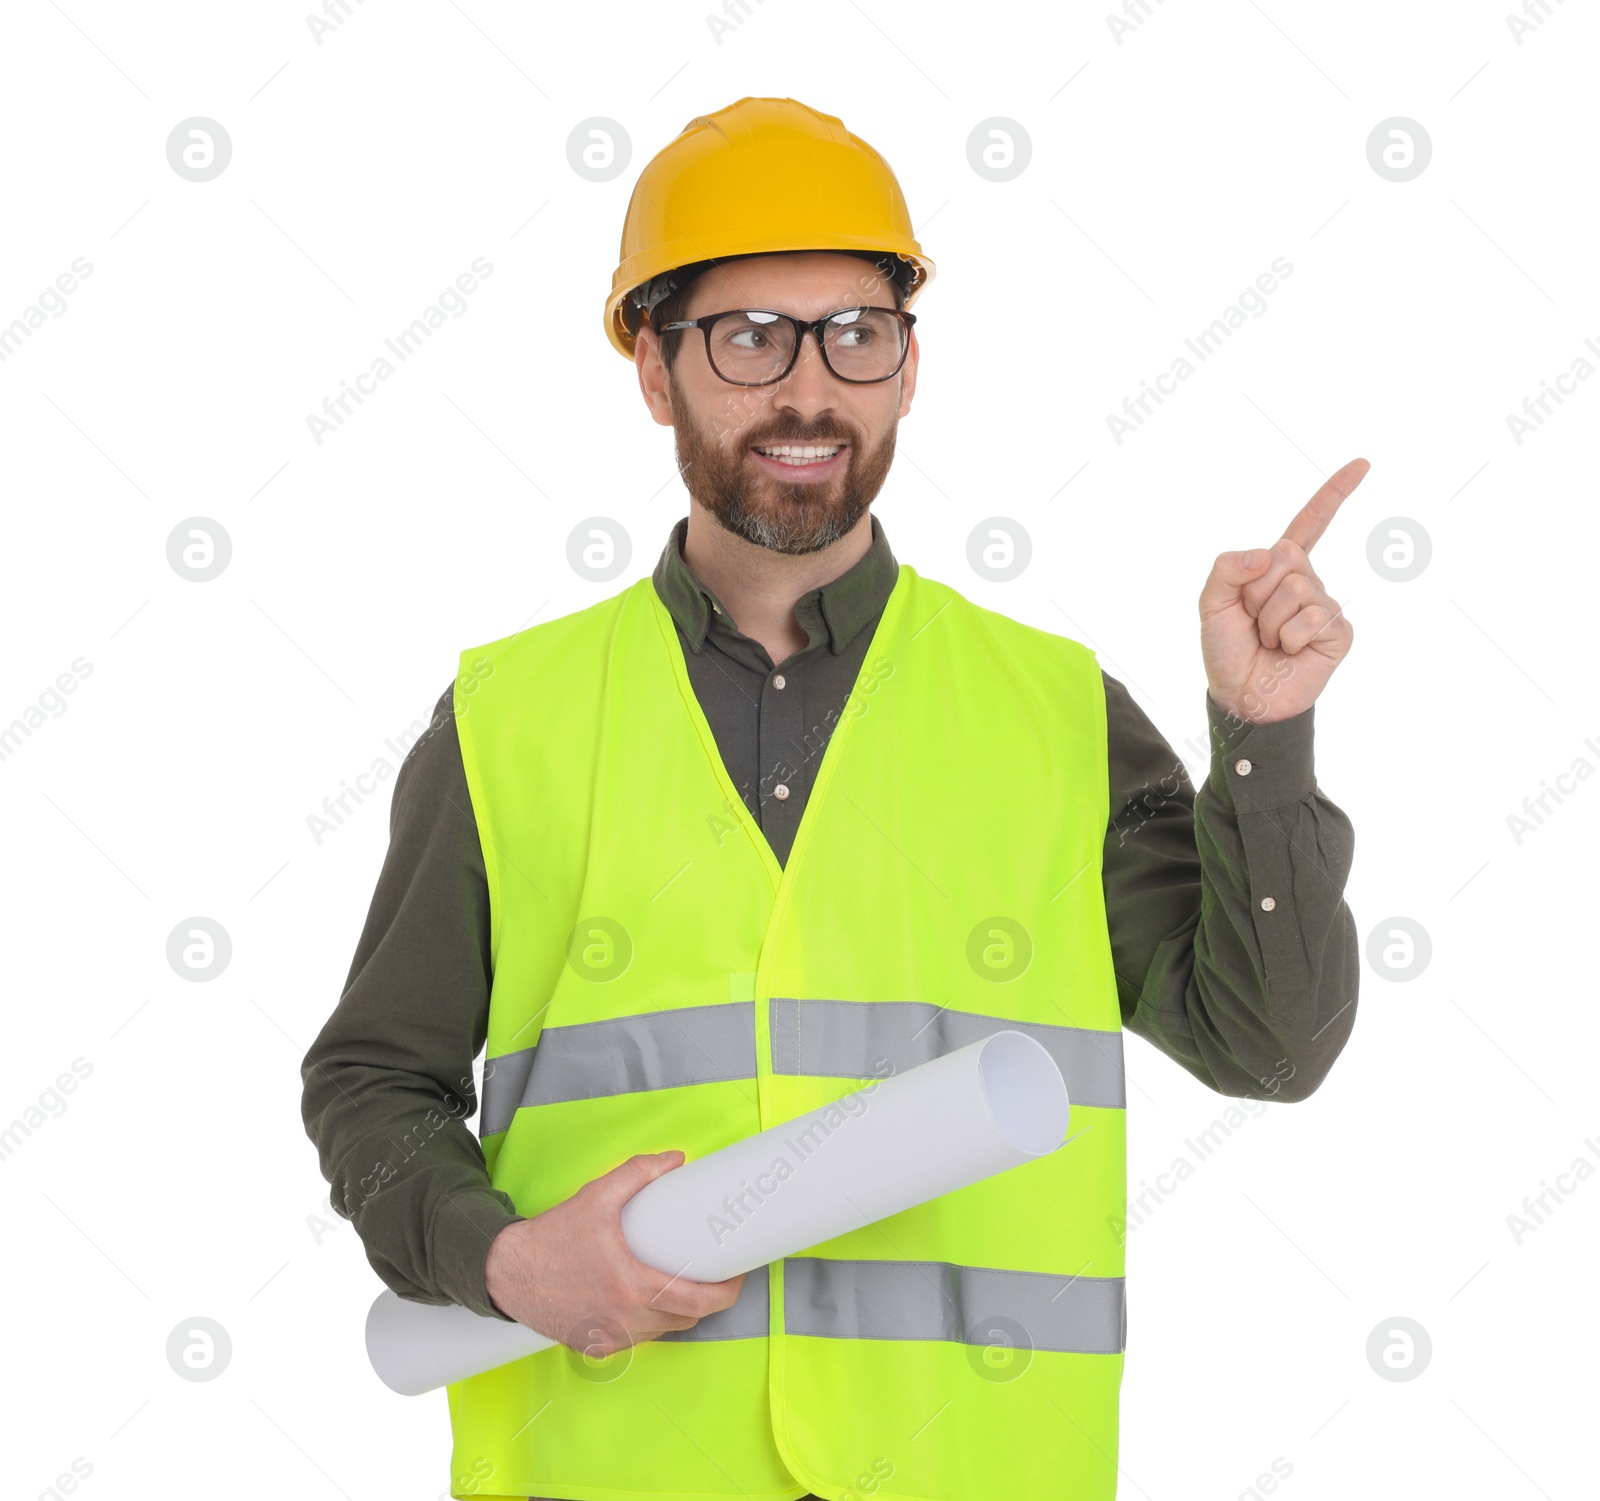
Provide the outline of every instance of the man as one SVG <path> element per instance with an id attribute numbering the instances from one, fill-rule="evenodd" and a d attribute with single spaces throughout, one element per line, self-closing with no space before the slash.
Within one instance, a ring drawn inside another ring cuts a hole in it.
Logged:
<path id="1" fill-rule="evenodd" d="M 907 305 L 931 276 L 888 165 L 838 121 L 789 100 L 747 99 L 689 125 L 636 185 L 606 320 L 656 422 L 672 426 L 690 504 L 650 577 L 589 608 L 467 652 L 396 783 L 390 851 L 343 998 L 304 1061 L 304 1118 L 330 1182 L 384 1281 L 402 1295 L 522 1322 L 562 1344 L 449 1387 L 456 1496 L 956 1500 L 1113 1496 L 1123 1349 L 1124 1025 L 1224 1096 L 1302 1100 L 1323 1080 L 1354 1025 L 1358 953 L 1342 891 L 1353 849 L 1349 823 L 1312 776 L 1312 705 L 1352 638 L 1307 554 L 1367 465 L 1358 459 L 1330 478 L 1271 547 L 1219 554 L 1199 596 L 1212 766 L 1199 796 L 1161 734 L 1084 646 L 982 609 L 895 559 L 871 511 L 915 393 L 919 351 Z M 633 1192 L 680 1164 L 1008 1025 L 1038 1036 L 1061 1064 L 1073 1102 L 1068 1140 L 1044 1158 L 723 1284 L 665 1276 L 630 1256 L 618 1215 Z M 474 1057 L 487 1044 L 480 1140 L 471 1133 Z"/>

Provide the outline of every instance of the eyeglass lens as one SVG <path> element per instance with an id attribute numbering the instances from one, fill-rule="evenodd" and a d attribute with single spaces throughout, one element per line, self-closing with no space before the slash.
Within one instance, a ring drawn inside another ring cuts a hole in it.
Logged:
<path id="1" fill-rule="evenodd" d="M 795 327 L 789 320 L 767 311 L 747 310 L 726 314 L 710 328 L 709 348 L 714 369 L 726 379 L 757 384 L 777 378 L 788 366 L 794 351 Z M 828 364 L 836 374 L 847 380 L 870 381 L 892 375 L 903 357 L 906 339 L 905 324 L 888 309 L 868 308 L 842 311 L 825 325 L 824 345 Z"/>

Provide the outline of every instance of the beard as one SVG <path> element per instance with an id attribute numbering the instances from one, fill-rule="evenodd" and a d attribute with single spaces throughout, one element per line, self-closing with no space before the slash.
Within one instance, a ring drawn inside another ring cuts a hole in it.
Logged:
<path id="1" fill-rule="evenodd" d="M 753 544 L 783 554 L 806 554 L 821 550 L 850 533 L 882 488 L 893 458 L 898 424 L 892 421 L 880 439 L 870 447 L 835 418 L 825 417 L 808 427 L 793 422 L 762 432 L 736 423 L 702 426 L 680 396 L 676 410 L 684 414 L 673 424 L 679 472 L 692 498 L 714 517 L 722 528 Z M 847 443 L 844 469 L 828 480 L 789 483 L 766 472 L 749 453 L 752 445 Z"/>

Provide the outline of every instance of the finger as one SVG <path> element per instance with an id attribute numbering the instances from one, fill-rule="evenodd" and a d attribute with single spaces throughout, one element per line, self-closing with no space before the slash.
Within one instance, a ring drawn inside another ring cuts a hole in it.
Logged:
<path id="1" fill-rule="evenodd" d="M 627 1337 L 626 1327 L 619 1321 L 607 1315 L 584 1315 L 573 1321 L 561 1337 L 561 1343 L 571 1350 L 592 1360 L 602 1360 L 622 1346 Z"/>
<path id="2" fill-rule="evenodd" d="M 1308 605 L 1279 628 L 1279 649 L 1289 656 L 1295 656 L 1309 646 L 1336 663 L 1349 653 L 1353 643 L 1353 628 L 1340 606 L 1329 599 Z"/>
<path id="3" fill-rule="evenodd" d="M 743 1274 L 722 1282 L 699 1282 L 676 1276 L 663 1283 L 661 1274 L 640 1263 L 640 1271 L 645 1274 L 647 1289 L 642 1300 L 652 1308 L 670 1314 L 687 1316 L 697 1319 L 731 1306 L 737 1301 L 742 1287 Z"/>
<path id="4" fill-rule="evenodd" d="M 1268 550 L 1258 548 L 1248 551 L 1232 551 L 1218 554 L 1199 596 L 1199 612 L 1202 620 L 1239 602 L 1245 585 L 1263 575 L 1271 554 Z"/>
<path id="5" fill-rule="evenodd" d="M 661 1316 L 623 1321 L 608 1317 L 587 1326 L 580 1326 L 562 1342 L 589 1361 L 599 1362 L 621 1351 L 656 1338 L 665 1332 L 692 1328 L 698 1320 Z"/>
<path id="6" fill-rule="evenodd" d="M 1351 461 L 1330 476 L 1292 520 L 1283 535 L 1308 552 L 1323 533 L 1344 500 L 1359 484 L 1370 468 L 1369 462 L 1362 457 Z"/>
<path id="7" fill-rule="evenodd" d="M 1335 607 L 1318 585 L 1303 573 L 1290 571 L 1281 581 L 1256 614 L 1258 631 L 1262 644 L 1269 649 L 1279 649 L 1283 627 L 1308 606 L 1324 605 L 1330 615 Z"/>
<path id="8" fill-rule="evenodd" d="M 585 1186 L 603 1207 L 618 1208 L 647 1184 L 683 1163 L 684 1153 L 675 1149 L 669 1152 L 636 1154 Z"/>
<path id="9" fill-rule="evenodd" d="M 1286 538 L 1281 538 L 1268 549 L 1269 565 L 1263 570 L 1258 568 L 1257 576 L 1242 591 L 1242 602 L 1252 616 L 1259 617 L 1261 610 L 1287 577 L 1297 575 L 1305 576 L 1320 591 L 1324 586 L 1303 550 L 1294 542 Z"/>
<path id="10" fill-rule="evenodd" d="M 666 1331 L 692 1328 L 709 1310 L 687 1310 L 663 1308 L 648 1301 L 637 1302 L 624 1316 L 625 1322 L 636 1338 L 649 1338 Z"/>

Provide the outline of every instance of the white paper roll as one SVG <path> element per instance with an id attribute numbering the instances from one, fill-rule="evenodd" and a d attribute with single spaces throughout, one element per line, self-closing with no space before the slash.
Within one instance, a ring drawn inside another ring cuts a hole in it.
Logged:
<path id="1" fill-rule="evenodd" d="M 635 1257 L 663 1273 L 700 1281 L 722 1281 L 1054 1151 L 1066 1137 L 1070 1107 L 1064 1078 L 1045 1046 L 1022 1032 L 1006 1029 L 669 1171 L 637 1192 L 620 1211 L 624 1238 Z M 373 1368 L 388 1387 L 404 1395 L 418 1395 L 550 1347 L 558 1342 L 518 1323 L 484 1317 L 458 1305 L 434 1306 L 406 1300 L 387 1290 L 375 1299 L 366 1322 L 366 1345 Z"/>

